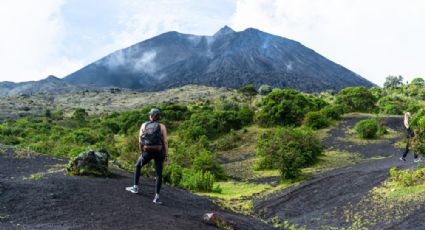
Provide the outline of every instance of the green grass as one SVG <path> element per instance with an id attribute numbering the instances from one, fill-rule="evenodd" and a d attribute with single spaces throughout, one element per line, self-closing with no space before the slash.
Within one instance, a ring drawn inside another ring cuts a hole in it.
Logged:
<path id="1" fill-rule="evenodd" d="M 283 181 L 279 186 L 273 187 L 267 184 L 258 184 L 254 183 L 231 181 L 226 182 L 215 182 L 214 187 L 218 186 L 222 189 L 221 193 L 197 193 L 198 195 L 207 196 L 213 198 L 215 202 L 222 207 L 231 210 L 235 212 L 240 213 L 247 215 L 253 215 L 253 199 L 256 198 L 263 197 L 274 192 L 295 184 L 291 181 Z"/>
<path id="2" fill-rule="evenodd" d="M 327 171 L 334 169 L 343 167 L 355 164 L 360 162 L 364 160 L 360 154 L 356 153 L 347 152 L 341 151 L 326 151 L 321 157 L 320 155 L 318 162 L 312 166 L 307 168 L 305 168 L 301 171 L 305 174 L 315 174 Z"/>
<path id="3" fill-rule="evenodd" d="M 425 195 L 425 184 L 420 184 L 422 185 L 418 185 L 407 187 L 399 187 L 393 188 L 388 191 L 386 195 L 390 198 L 399 199 L 412 199 L 423 197 L 421 196 Z"/>
<path id="4" fill-rule="evenodd" d="M 396 142 L 396 144 L 395 142 L 393 146 L 396 148 L 400 149 L 404 149 L 406 146 L 406 144 L 407 142 L 405 138 L 403 139 L 402 139 Z"/>
<path id="5" fill-rule="evenodd" d="M 32 174 L 28 177 L 23 177 L 24 180 L 40 180 L 44 178 L 45 177 L 45 173 L 33 173 L 35 174 Z"/>
<path id="6" fill-rule="evenodd" d="M 327 137 L 328 137 L 329 133 L 330 130 L 338 126 L 341 121 L 336 121 L 332 120 L 330 126 L 326 128 L 320 129 L 314 131 L 318 138 L 322 141 Z"/>
<path id="7" fill-rule="evenodd" d="M 266 184 L 259 184 L 244 182 L 229 181 L 227 182 L 216 182 L 213 187 L 218 186 L 222 189 L 221 193 L 199 193 L 202 194 L 207 195 L 211 197 L 215 197 L 223 199 L 234 199 L 239 198 L 245 196 L 251 196 L 258 193 L 271 188 L 271 186 Z"/>
<path id="8" fill-rule="evenodd" d="M 392 168 L 390 172 L 391 177 L 385 181 L 382 185 L 374 188 L 365 196 L 359 201 L 342 207 L 345 222 L 351 225 L 348 229 L 376 229 L 376 226 L 389 223 L 396 223 L 414 214 L 423 203 L 425 203 L 425 169 L 399 171 Z"/>
<path id="9" fill-rule="evenodd" d="M 373 139 L 364 139 L 359 137 L 354 129 L 350 129 L 346 130 L 346 137 L 341 137 L 337 138 L 338 140 L 346 142 L 349 142 L 360 145 L 374 144 L 383 142 L 388 141 L 388 140 L 402 137 L 402 133 L 389 128 L 387 128 L 388 133 Z"/>
<path id="10" fill-rule="evenodd" d="M 24 175 L 23 180 L 40 180 L 45 178 L 48 174 L 52 174 L 56 173 L 65 172 L 66 164 L 57 164 L 53 165 L 50 165 L 47 171 L 48 172 L 40 172 L 29 175 L 31 176 L 25 177 Z"/>

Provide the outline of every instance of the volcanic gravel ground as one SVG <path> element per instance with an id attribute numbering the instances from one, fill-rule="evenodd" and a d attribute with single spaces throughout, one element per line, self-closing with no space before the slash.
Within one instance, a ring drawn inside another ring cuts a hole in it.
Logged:
<path id="1" fill-rule="evenodd" d="M 342 150 L 346 151 L 359 153 L 366 157 L 386 157 L 378 160 L 373 160 L 343 168 L 336 169 L 319 175 L 312 179 L 299 185 L 278 191 L 264 198 L 255 201 L 254 206 L 255 212 L 266 219 L 277 216 L 279 219 L 288 221 L 299 226 L 305 226 L 309 229 L 320 229 L 331 226 L 339 228 L 350 226 L 344 220 L 344 207 L 349 207 L 350 204 L 355 204 L 368 194 L 371 189 L 382 184 L 389 176 L 389 171 L 390 167 L 405 168 L 414 167 L 412 153 L 407 157 L 408 162 L 403 162 L 398 159 L 402 153 L 403 149 L 395 149 L 393 145 L 400 137 L 389 140 L 375 142 L 371 144 L 357 144 L 342 140 L 338 137 L 346 137 L 346 131 L 354 126 L 356 122 L 367 117 L 358 115 L 345 117 L 339 126 L 330 130 L 329 135 L 323 142 L 328 149 Z M 389 224 L 376 225 L 377 228 L 412 229 L 425 229 L 425 225 L 422 224 L 424 218 L 423 211 L 420 215 L 411 215 L 400 221 Z M 388 117 L 384 119 L 386 126 L 402 132 L 402 117 Z"/>
<path id="2" fill-rule="evenodd" d="M 79 177 L 64 176 L 64 170 L 46 174 L 42 179 L 24 179 L 35 173 L 46 172 L 55 165 L 65 164 L 68 160 L 39 156 L 23 159 L 14 157 L 13 150 L 9 149 L 6 154 L 0 154 L 0 229 L 154 229 L 216 229 L 215 227 L 201 223 L 201 219 L 204 213 L 216 211 L 234 224 L 235 229 L 271 229 L 271 227 L 253 218 L 222 211 L 207 198 L 198 196 L 183 190 L 167 186 L 164 186 L 160 196 L 165 205 L 156 205 L 151 202 L 154 196 L 154 180 L 147 178 L 141 177 L 141 194 L 132 194 L 123 189 L 132 184 L 132 174 L 114 170 L 115 176 L 109 178 Z"/>

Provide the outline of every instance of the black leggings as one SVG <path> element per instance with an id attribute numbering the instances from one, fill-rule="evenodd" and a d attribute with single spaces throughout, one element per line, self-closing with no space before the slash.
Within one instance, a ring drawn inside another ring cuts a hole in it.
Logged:
<path id="1" fill-rule="evenodd" d="M 407 142 L 403 156 L 403 158 L 406 158 L 407 155 L 410 150 L 409 149 L 410 144 L 411 140 L 411 138 L 407 138 Z M 414 151 L 414 159 L 417 159 L 418 157 L 418 153 L 417 155 Z"/>
<path id="2" fill-rule="evenodd" d="M 162 183 L 162 178 L 163 164 L 165 157 L 164 153 L 162 152 L 158 153 L 154 153 L 144 152 L 139 158 L 135 166 L 134 183 L 134 185 L 138 185 L 141 171 L 141 168 L 148 163 L 149 163 L 153 158 L 155 162 L 156 174 L 156 193 L 160 194 L 160 191 Z"/>

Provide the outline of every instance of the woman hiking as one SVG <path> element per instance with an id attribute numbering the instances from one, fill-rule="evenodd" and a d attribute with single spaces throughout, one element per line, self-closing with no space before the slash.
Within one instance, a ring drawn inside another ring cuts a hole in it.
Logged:
<path id="1" fill-rule="evenodd" d="M 409 151 L 409 148 L 413 141 L 413 139 L 415 135 L 413 130 L 410 126 L 410 121 L 412 117 L 411 113 L 409 112 L 405 112 L 404 115 L 404 119 L 403 123 L 405 128 L 406 128 L 406 135 L 407 141 L 406 145 L 405 150 L 402 157 L 399 159 L 406 162 L 406 157 Z M 415 163 L 423 161 L 418 157 L 418 153 L 414 153 L 414 161 Z"/>
<path id="2" fill-rule="evenodd" d="M 159 195 L 162 183 L 162 176 L 163 164 L 168 162 L 168 152 L 167 133 L 165 125 L 159 123 L 160 113 L 159 109 L 153 108 L 149 113 L 150 121 L 146 122 L 141 125 L 139 137 L 139 147 L 141 154 L 135 166 L 134 179 L 134 185 L 130 187 L 126 187 L 126 190 L 133 193 L 139 193 L 139 181 L 141 170 L 141 168 L 153 159 L 154 159 L 155 163 L 156 173 L 156 192 L 155 197 L 153 201 L 156 204 L 162 204 L 159 198 Z"/>

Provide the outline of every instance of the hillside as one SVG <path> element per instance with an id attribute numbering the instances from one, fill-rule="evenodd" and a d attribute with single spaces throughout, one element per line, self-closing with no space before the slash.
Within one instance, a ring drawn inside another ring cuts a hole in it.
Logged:
<path id="1" fill-rule="evenodd" d="M 162 190 L 164 206 L 158 206 L 152 203 L 152 199 L 154 191 L 154 183 L 151 179 L 143 178 L 143 193 L 136 195 L 127 192 L 123 189 L 130 184 L 132 180 L 131 174 L 120 171 L 115 171 L 115 176 L 108 178 L 78 177 L 69 177 L 64 175 L 63 165 L 67 163 L 66 159 L 55 159 L 43 156 L 31 155 L 21 156 L 15 148 L 3 148 L 0 144 L 0 204 L 0 229 L 148 229 L 218 229 L 202 223 L 202 218 L 205 213 L 215 211 L 233 223 L 235 229 L 272 229 L 271 227 L 253 218 L 224 211 L 208 199 L 194 195 L 187 191 L 167 186 Z"/>
<path id="2" fill-rule="evenodd" d="M 292 88 L 308 92 L 319 92 L 325 90 L 337 90 L 350 86 L 373 86 L 374 84 L 344 67 L 329 60 L 298 42 L 282 37 L 263 32 L 257 29 L 250 28 L 240 32 L 236 32 L 226 26 L 212 36 L 201 36 L 181 33 L 173 31 L 162 34 L 129 47 L 115 52 L 65 77 L 64 80 L 70 83 L 100 87 L 119 87 L 145 91 L 157 91 L 190 84 L 237 88 L 249 84 L 253 84 L 258 87 L 263 84 L 268 84 L 274 87 L 283 88 Z"/>
<path id="3" fill-rule="evenodd" d="M 84 87 L 78 86 L 67 82 L 61 79 L 54 76 L 48 76 L 48 77 L 39 81 L 33 81 L 17 83 L 11 82 L 0 82 L 0 97 L 12 96 L 24 94 L 29 95 L 37 93 L 45 93 L 56 94 L 73 93 L 78 92 L 84 90 Z"/>
<path id="4" fill-rule="evenodd" d="M 187 103 L 201 101 L 212 100 L 221 96 L 231 97 L 232 96 L 239 97 L 235 91 L 230 89 L 190 85 L 179 88 L 171 89 L 159 92 L 134 92 L 123 89 L 101 89 L 103 90 L 89 89 L 80 91 L 61 94 L 39 92 L 32 95 L 18 95 L 0 98 L 0 121 L 8 119 L 14 119 L 25 116 L 32 115 L 41 116 L 48 109 L 52 111 L 56 109 L 61 110 L 63 109 L 65 113 L 73 112 L 75 108 L 84 108 L 91 114 L 100 114 L 104 112 L 120 112 L 140 108 L 146 105 L 156 105 L 164 103 Z"/>

